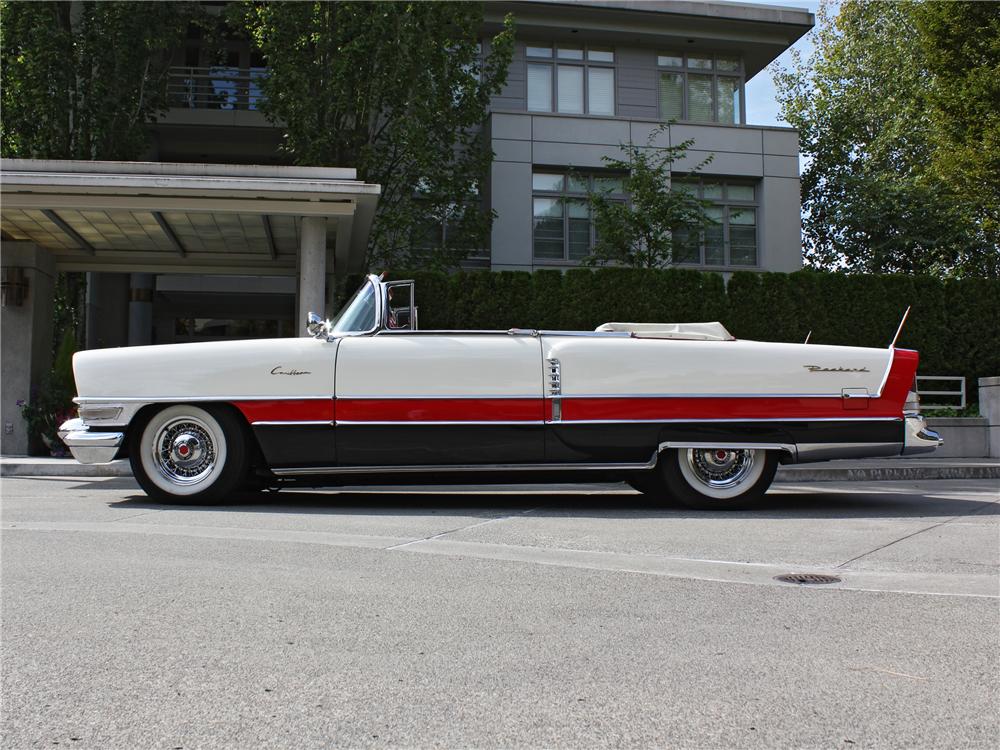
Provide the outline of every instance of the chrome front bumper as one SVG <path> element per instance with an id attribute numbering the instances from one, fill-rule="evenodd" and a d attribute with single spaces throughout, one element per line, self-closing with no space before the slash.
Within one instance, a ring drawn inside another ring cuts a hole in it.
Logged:
<path id="1" fill-rule="evenodd" d="M 75 459 L 82 464 L 101 464 L 110 462 L 114 459 L 124 439 L 124 433 L 118 432 L 97 432 L 89 430 L 82 419 L 76 418 L 63 422 L 58 431 L 59 437 L 69 449 Z"/>
<path id="2" fill-rule="evenodd" d="M 943 445 L 944 441 L 936 432 L 928 428 L 926 421 L 922 415 L 911 415 L 905 415 L 904 438 L 904 443 L 902 455 L 907 456 L 928 453 Z"/>

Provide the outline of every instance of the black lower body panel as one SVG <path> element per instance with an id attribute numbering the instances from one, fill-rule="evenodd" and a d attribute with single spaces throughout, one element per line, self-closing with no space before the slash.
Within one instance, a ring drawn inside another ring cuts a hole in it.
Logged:
<path id="1" fill-rule="evenodd" d="M 256 425 L 252 428 L 268 467 L 332 466 L 336 464 L 335 428 L 331 425 Z"/>
<path id="2" fill-rule="evenodd" d="M 354 424 L 336 426 L 337 457 L 340 465 L 349 466 L 412 465 L 416 466 L 445 465 L 536 463 L 544 459 L 544 427 L 540 425 L 361 425 Z"/>
<path id="3" fill-rule="evenodd" d="M 719 443 L 760 443 L 794 445 L 859 445 L 864 456 L 863 446 L 901 444 L 903 439 L 903 422 L 898 420 L 792 421 L 774 422 L 617 423 L 591 424 L 556 423 L 549 425 L 546 437 L 546 461 L 620 462 L 648 460 L 661 444 L 670 442 Z"/>
<path id="4" fill-rule="evenodd" d="M 578 464 L 590 466 L 604 464 L 646 464 L 663 443 L 758 443 L 809 447 L 815 456 L 826 459 L 844 451 L 844 457 L 892 455 L 903 440 L 902 420 L 792 421 L 769 422 L 611 423 L 593 424 L 555 423 L 547 425 L 342 425 L 335 427 L 323 425 L 254 426 L 254 431 L 268 465 L 273 468 L 320 467 L 386 467 L 482 466 L 487 472 L 490 466 L 517 464 Z M 810 460 L 805 452 L 799 459 Z"/>

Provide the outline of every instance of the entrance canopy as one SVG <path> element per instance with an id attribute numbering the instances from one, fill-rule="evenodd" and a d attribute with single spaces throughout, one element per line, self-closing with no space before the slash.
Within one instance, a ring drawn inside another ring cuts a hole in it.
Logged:
<path id="1" fill-rule="evenodd" d="M 59 271 L 82 271 L 294 275 L 301 267 L 300 256 L 306 247 L 314 256 L 325 247 L 324 271 L 338 274 L 363 272 L 369 232 L 381 186 L 357 181 L 355 169 L 204 164 L 3 159 L 0 163 L 3 239 L 30 241 L 50 251 Z"/>

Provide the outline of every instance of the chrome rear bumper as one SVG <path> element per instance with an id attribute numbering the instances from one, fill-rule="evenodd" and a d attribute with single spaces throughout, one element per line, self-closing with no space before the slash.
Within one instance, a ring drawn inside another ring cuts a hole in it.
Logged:
<path id="1" fill-rule="evenodd" d="M 100 432 L 90 431 L 81 419 L 76 418 L 63 422 L 58 431 L 59 437 L 69 449 L 75 459 L 82 464 L 99 464 L 111 462 L 117 453 L 124 439 L 124 433 L 118 432 Z"/>
<path id="2" fill-rule="evenodd" d="M 928 428 L 926 421 L 922 415 L 911 415 L 905 415 L 904 438 L 904 444 L 902 452 L 903 456 L 914 455 L 932 452 L 937 448 L 943 445 L 944 441 L 936 432 Z"/>

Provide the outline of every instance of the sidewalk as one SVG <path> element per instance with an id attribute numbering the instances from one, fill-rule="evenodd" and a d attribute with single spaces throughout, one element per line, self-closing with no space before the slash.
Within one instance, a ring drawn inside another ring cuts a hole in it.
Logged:
<path id="1" fill-rule="evenodd" d="M 775 481 L 780 482 L 799 483 L 817 481 L 854 481 L 899 480 L 921 481 L 940 479 L 1000 479 L 1000 458 L 951 458 L 945 459 L 882 458 L 858 460 L 842 460 L 818 463 L 780 466 Z M 0 475 L 27 477 L 37 476 L 58 477 L 62 476 L 91 478 L 132 476 L 128 460 L 119 460 L 105 465 L 82 465 L 71 459 L 31 457 L 2 457 L 0 461 Z"/>

